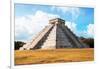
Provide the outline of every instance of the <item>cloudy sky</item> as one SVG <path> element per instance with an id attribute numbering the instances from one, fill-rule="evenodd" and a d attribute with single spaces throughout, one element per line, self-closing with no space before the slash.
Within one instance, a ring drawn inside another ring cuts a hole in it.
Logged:
<path id="1" fill-rule="evenodd" d="M 61 18 L 65 20 L 65 24 L 78 36 L 80 37 L 81 36 L 87 38 L 91 38 L 89 37 L 93 38 L 94 36 L 94 9 L 92 8 L 88 8 L 74 7 L 70 7 L 54 6 L 41 5 L 37 5 L 21 4 L 15 4 L 15 40 L 20 41 L 29 41 L 33 39 L 35 35 L 39 33 L 37 32 L 39 32 L 47 25 L 48 25 L 50 19 L 57 18 Z"/>

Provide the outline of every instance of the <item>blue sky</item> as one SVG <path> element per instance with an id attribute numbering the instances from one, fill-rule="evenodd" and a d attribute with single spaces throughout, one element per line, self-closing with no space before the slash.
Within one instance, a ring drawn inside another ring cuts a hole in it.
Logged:
<path id="1" fill-rule="evenodd" d="M 23 4 L 15 4 L 15 40 L 19 40 L 26 41 L 32 39 L 33 35 L 34 36 L 48 24 L 48 20 L 50 20 L 50 19 L 58 17 L 64 19 L 66 21 L 66 25 L 78 36 L 86 37 L 87 38 L 91 37 L 92 39 L 94 36 L 93 37 L 94 33 L 94 10 L 93 8 L 89 8 L 73 7 L 65 7 L 59 6 L 43 5 L 39 5 Z"/>

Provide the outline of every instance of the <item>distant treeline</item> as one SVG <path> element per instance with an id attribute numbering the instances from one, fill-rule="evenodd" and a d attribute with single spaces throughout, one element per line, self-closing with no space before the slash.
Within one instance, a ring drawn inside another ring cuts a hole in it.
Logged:
<path id="1" fill-rule="evenodd" d="M 94 48 L 94 39 L 92 38 L 86 38 L 80 37 L 80 39 L 79 37 L 80 41 L 86 44 L 91 48 Z M 16 41 L 14 42 L 15 46 L 15 50 L 17 50 L 25 44 L 27 43 L 20 41 Z"/>
<path id="2" fill-rule="evenodd" d="M 79 37 L 80 41 L 86 44 L 91 48 L 94 48 L 94 39 L 92 38 L 88 38 L 80 37 L 80 39 Z"/>
<path id="3" fill-rule="evenodd" d="M 20 41 L 15 41 L 14 43 L 15 47 L 14 45 L 15 50 L 17 50 L 25 44 L 27 43 Z"/>

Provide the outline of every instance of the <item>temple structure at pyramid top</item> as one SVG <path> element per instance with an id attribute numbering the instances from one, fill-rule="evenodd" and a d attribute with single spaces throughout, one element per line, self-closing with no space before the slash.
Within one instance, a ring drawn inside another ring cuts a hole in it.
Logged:
<path id="1" fill-rule="evenodd" d="M 88 48 L 88 46 L 83 44 L 84 43 L 81 43 L 76 35 L 66 26 L 65 25 L 65 21 L 64 20 L 59 18 L 57 18 L 49 20 L 49 25 L 47 26 L 41 31 L 39 33 L 32 41 L 27 43 L 20 48 L 20 50 L 27 50 L 42 49 L 52 49 L 67 48 Z"/>
<path id="2" fill-rule="evenodd" d="M 49 20 L 49 23 L 52 24 L 65 24 L 65 20 L 58 18 L 53 19 Z"/>

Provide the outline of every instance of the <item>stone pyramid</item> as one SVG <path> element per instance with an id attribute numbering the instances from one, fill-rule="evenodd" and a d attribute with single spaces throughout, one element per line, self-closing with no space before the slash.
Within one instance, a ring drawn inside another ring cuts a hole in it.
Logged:
<path id="1" fill-rule="evenodd" d="M 33 40 L 32 42 L 26 43 L 22 48 L 21 46 L 20 50 L 26 50 L 41 49 L 51 49 L 66 48 L 85 48 L 89 47 L 80 42 L 77 36 L 73 33 L 72 32 L 66 25 L 65 27 L 65 21 L 59 18 L 56 18 L 49 21 L 49 23 L 51 25 L 46 26 Z"/>

